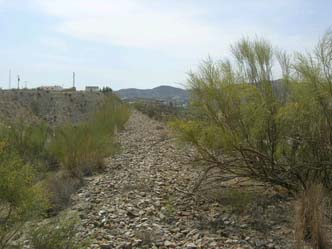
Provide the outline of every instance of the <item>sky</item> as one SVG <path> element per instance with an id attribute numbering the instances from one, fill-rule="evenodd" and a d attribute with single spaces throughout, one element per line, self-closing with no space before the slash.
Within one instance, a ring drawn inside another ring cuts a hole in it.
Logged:
<path id="1" fill-rule="evenodd" d="M 298 51 L 302 52 L 311 50 L 327 29 L 331 27 L 332 0 L 157 0 L 0 0 L 0 59 L 0 87 L 9 88 L 9 70 L 11 69 L 12 81 L 10 86 L 17 87 L 17 74 L 21 79 L 21 86 L 35 87 L 43 85 L 58 85 L 66 87 L 72 87 L 72 72 L 76 72 L 76 86 L 81 90 L 87 85 L 109 86 L 115 90 L 123 88 L 150 88 L 162 85 L 184 86 L 186 82 L 188 71 L 196 70 L 200 62 L 210 56 L 216 59 L 230 57 L 230 45 L 244 37 L 263 37 L 271 41 L 274 46 L 285 49 L 291 53 Z"/>

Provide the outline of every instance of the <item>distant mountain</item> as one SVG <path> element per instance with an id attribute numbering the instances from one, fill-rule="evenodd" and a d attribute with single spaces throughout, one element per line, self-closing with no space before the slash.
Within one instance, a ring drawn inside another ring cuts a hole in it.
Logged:
<path id="1" fill-rule="evenodd" d="M 122 89 L 115 92 L 119 97 L 125 100 L 145 99 L 154 100 L 165 101 L 169 101 L 181 103 L 186 103 L 189 99 L 189 95 L 188 91 L 183 89 L 170 86 L 167 86 L 163 85 L 165 86 L 161 86 L 151 89 L 135 89 L 137 88 Z"/>

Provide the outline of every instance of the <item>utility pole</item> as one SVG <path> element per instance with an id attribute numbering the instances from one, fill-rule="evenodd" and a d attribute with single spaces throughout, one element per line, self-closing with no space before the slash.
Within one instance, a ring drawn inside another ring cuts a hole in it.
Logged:
<path id="1" fill-rule="evenodd" d="M 11 69 L 9 69 L 9 89 L 11 89 Z"/>
<path id="2" fill-rule="evenodd" d="M 75 72 L 73 72 L 73 88 L 75 88 L 75 76 L 76 78 Z"/>
<path id="3" fill-rule="evenodd" d="M 18 86 L 17 84 L 17 89 L 20 89 L 20 75 L 17 75 L 17 80 Z"/>

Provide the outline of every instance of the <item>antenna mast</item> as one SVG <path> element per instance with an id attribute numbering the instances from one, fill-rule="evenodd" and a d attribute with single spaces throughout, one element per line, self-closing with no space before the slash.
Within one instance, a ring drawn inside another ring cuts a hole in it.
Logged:
<path id="1" fill-rule="evenodd" d="M 76 77 L 75 72 L 73 72 L 73 88 L 75 88 L 75 79 Z"/>
<path id="2" fill-rule="evenodd" d="M 20 89 L 20 75 L 17 75 L 17 80 L 18 84 L 17 88 L 18 87 L 17 89 Z"/>

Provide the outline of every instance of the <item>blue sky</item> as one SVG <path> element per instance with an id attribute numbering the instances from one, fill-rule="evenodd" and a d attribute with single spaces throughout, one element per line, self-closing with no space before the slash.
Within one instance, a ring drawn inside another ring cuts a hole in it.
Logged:
<path id="1" fill-rule="evenodd" d="M 12 86 L 16 85 L 15 80 L 17 74 L 21 75 L 21 85 L 26 81 L 29 87 L 58 84 L 67 87 L 71 86 L 71 75 L 74 70 L 77 76 L 77 87 L 82 88 L 86 85 L 110 86 L 114 89 L 133 87 L 140 88 L 149 88 L 164 84 L 177 86 L 186 82 L 186 73 L 196 68 L 200 61 L 210 55 L 214 58 L 221 58 L 229 56 L 229 46 L 243 37 L 265 37 L 275 45 L 290 52 L 310 50 L 314 47 L 320 37 L 332 24 L 332 0 L 202 0 L 0 0 L 0 29 L 1 33 L 0 50 L 0 87 L 8 88 L 8 69 L 12 70 Z"/>

